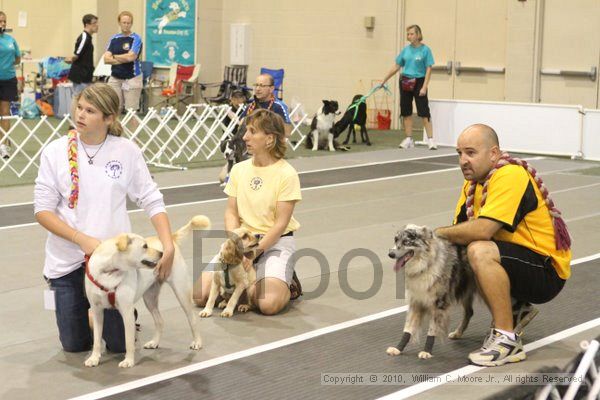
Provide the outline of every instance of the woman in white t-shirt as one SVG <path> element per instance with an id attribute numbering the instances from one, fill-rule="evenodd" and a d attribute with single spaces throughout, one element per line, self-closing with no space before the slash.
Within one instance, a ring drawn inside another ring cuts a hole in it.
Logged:
<path id="1" fill-rule="evenodd" d="M 163 256 L 157 267 L 159 278 L 163 279 L 169 275 L 172 266 L 174 251 L 169 220 L 166 213 L 162 195 L 152 179 L 139 148 L 133 142 L 121 137 L 122 127 L 118 120 L 119 110 L 119 97 L 107 84 L 99 83 L 87 87 L 76 98 L 76 130 L 50 143 L 42 152 L 40 167 L 34 190 L 34 210 L 37 221 L 49 231 L 46 247 L 44 274 L 55 295 L 56 314 L 60 340 L 65 351 L 73 352 L 86 351 L 91 348 L 92 338 L 88 321 L 88 303 L 84 291 L 85 268 L 84 255 L 90 255 L 101 241 L 132 230 L 126 207 L 127 196 L 145 210 L 152 222 L 164 247 Z M 114 352 L 125 352 L 123 323 L 118 310 L 105 310 L 103 335 L 108 349 Z"/>
<path id="2" fill-rule="evenodd" d="M 225 230 L 230 232 L 239 227 L 244 227 L 254 234 L 261 236 L 258 248 L 253 257 L 257 271 L 257 283 L 248 290 L 248 295 L 258 307 L 261 313 L 268 315 L 278 314 L 288 303 L 291 297 L 295 298 L 301 294 L 301 289 L 294 272 L 294 265 L 288 261 L 295 251 L 294 233 L 300 226 L 293 216 L 295 205 L 301 198 L 299 177 L 295 169 L 283 158 L 287 147 L 285 137 L 284 121 L 278 114 L 265 109 L 258 109 L 248 116 L 246 122 L 246 130 L 243 139 L 252 158 L 234 165 L 224 191 L 229 196 L 225 212 Z M 194 299 L 197 305 L 204 306 L 210 290 L 214 266 L 218 261 L 218 254 L 209 264 L 207 269 L 197 281 L 194 288 Z"/>

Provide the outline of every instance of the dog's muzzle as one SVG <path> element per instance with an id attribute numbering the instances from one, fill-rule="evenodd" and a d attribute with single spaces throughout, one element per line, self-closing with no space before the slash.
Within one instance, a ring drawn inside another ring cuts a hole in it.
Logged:
<path id="1" fill-rule="evenodd" d="M 397 250 L 395 249 L 391 249 L 388 254 L 389 258 L 396 259 L 396 262 L 394 266 L 394 271 L 397 272 L 414 256 L 414 252 L 413 250 L 409 250 L 404 254 L 402 256 L 398 257 Z"/>
<path id="2" fill-rule="evenodd" d="M 152 268 L 156 267 L 157 263 L 149 260 L 142 260 L 141 263 L 142 264 L 151 268 Z"/>

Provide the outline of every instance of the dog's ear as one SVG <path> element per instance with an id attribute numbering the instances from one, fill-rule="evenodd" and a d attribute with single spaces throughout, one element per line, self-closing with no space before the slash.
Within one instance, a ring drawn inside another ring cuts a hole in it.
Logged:
<path id="1" fill-rule="evenodd" d="M 427 226 L 422 226 L 421 229 L 422 232 L 424 237 L 427 239 L 432 239 L 433 237 L 433 230 Z"/>
<path id="2" fill-rule="evenodd" d="M 117 248 L 120 252 L 123 252 L 127 250 L 128 246 L 132 243 L 132 239 L 126 234 L 122 234 L 118 236 L 116 244 Z"/>
<path id="3" fill-rule="evenodd" d="M 328 104 L 328 100 L 322 100 L 323 104 L 326 105 Z"/>

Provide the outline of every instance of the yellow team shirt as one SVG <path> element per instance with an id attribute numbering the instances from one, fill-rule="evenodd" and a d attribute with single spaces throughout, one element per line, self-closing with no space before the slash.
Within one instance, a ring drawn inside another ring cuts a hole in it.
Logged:
<path id="1" fill-rule="evenodd" d="M 535 182 L 526 169 L 517 165 L 508 165 L 498 169 L 489 180 L 486 203 L 482 209 L 480 205 L 483 186 L 477 183 L 474 200 L 474 217 L 491 219 L 502 223 L 503 227 L 493 236 L 493 240 L 508 242 L 525 247 L 539 254 L 551 257 L 555 268 L 559 277 L 566 280 L 570 277 L 571 250 L 556 250 L 553 224 L 548 208 Z M 466 221 L 466 199 L 470 182 L 465 180 L 455 212 L 454 224 Z"/>
<path id="2" fill-rule="evenodd" d="M 275 223 L 277 202 L 284 201 L 301 201 L 301 192 L 299 178 L 295 169 L 286 161 L 282 159 L 271 165 L 264 167 L 253 166 L 252 158 L 233 165 L 229 179 L 224 191 L 228 196 L 236 197 L 238 210 L 241 221 L 241 226 L 256 234 L 265 234 Z M 297 220 L 292 216 L 284 233 L 297 230 L 300 226 Z"/>

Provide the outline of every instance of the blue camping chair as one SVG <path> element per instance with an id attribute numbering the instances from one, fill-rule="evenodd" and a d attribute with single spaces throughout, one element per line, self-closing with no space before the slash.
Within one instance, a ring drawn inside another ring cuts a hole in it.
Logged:
<path id="1" fill-rule="evenodd" d="M 283 99 L 283 89 L 284 69 L 271 69 L 262 67 L 259 74 L 268 74 L 272 76 L 274 80 L 275 91 L 274 92 L 275 97 L 281 100 Z"/>
<path id="2" fill-rule="evenodd" d="M 153 62 L 149 61 L 142 61 L 140 64 L 142 74 L 143 82 L 143 86 L 142 93 L 140 97 L 140 110 L 142 114 L 146 114 L 148 110 L 150 99 L 150 80 L 153 70 Z"/>

